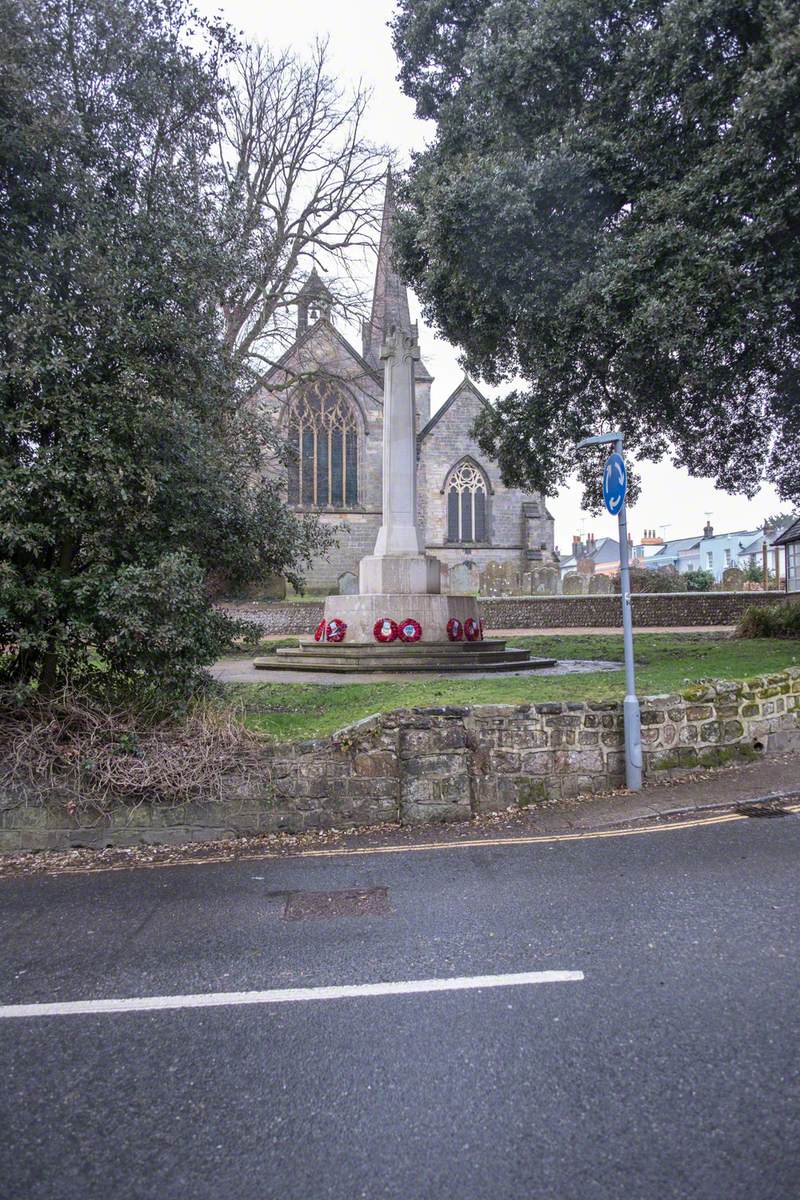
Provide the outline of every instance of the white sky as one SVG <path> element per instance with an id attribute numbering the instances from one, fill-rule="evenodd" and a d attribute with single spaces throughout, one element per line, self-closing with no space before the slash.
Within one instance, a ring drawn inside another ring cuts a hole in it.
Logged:
<path id="1" fill-rule="evenodd" d="M 375 142 L 396 146 L 402 162 L 407 162 L 410 149 L 423 147 L 431 127 L 415 118 L 412 103 L 402 93 L 396 79 L 397 66 L 387 25 L 395 5 L 391 0 L 196 0 L 199 10 L 208 14 L 219 13 L 247 36 L 283 48 L 306 49 L 317 37 L 329 37 L 330 64 L 344 88 L 360 79 L 374 92 L 366 132 Z M 641 499 L 629 513 L 629 528 L 635 541 L 647 527 L 671 539 L 700 532 L 708 514 L 717 533 L 758 527 L 768 513 L 784 509 L 772 487 L 764 487 L 753 501 L 716 490 L 711 480 L 694 478 L 667 463 L 641 465 L 643 485 Z M 546 502 L 555 518 L 556 542 L 564 552 L 570 549 L 573 532 L 593 532 L 598 536 L 616 534 L 616 520 L 606 514 L 596 519 L 580 512 L 580 488 L 574 484 Z M 442 403 L 462 377 L 454 348 L 436 338 L 420 320 L 420 338 L 423 357 L 435 380 L 432 393 L 434 409 Z M 419 316 L 419 307 L 411 294 L 412 319 Z"/>

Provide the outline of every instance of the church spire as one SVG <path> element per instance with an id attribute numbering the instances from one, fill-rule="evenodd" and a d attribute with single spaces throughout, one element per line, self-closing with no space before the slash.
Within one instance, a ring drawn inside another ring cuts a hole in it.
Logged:
<path id="1" fill-rule="evenodd" d="M 386 177 L 386 187 L 371 315 L 370 319 L 364 330 L 364 354 L 371 362 L 378 363 L 382 343 L 393 326 L 404 332 L 410 332 L 411 326 L 407 292 L 392 262 L 395 206 L 391 169 L 389 166 Z"/>

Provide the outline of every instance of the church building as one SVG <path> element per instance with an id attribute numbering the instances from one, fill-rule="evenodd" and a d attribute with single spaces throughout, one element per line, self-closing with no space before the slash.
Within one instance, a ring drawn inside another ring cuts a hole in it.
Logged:
<path id="1" fill-rule="evenodd" d="M 355 592 L 360 558 L 372 553 L 382 516 L 383 364 L 380 357 L 382 341 L 391 328 L 411 329 L 407 291 L 393 266 L 391 248 L 394 203 L 390 176 L 387 184 L 370 320 L 363 323 L 361 350 L 356 349 L 332 323 L 332 299 L 317 271 L 312 271 L 297 299 L 297 338 L 268 376 L 264 407 L 277 418 L 293 452 L 288 471 L 288 504 L 298 512 L 313 512 L 338 529 L 338 545 L 313 565 L 306 578 L 311 591 Z M 453 593 L 478 591 L 480 573 L 490 564 L 510 564 L 521 573 L 553 561 L 554 527 L 542 496 L 503 486 L 497 464 L 482 454 L 469 431 L 486 400 L 466 376 L 433 415 L 430 408 L 433 378 L 421 359 L 416 363 L 415 386 L 418 439 L 418 523 L 426 553 L 436 556 L 448 569 L 442 585 Z"/>

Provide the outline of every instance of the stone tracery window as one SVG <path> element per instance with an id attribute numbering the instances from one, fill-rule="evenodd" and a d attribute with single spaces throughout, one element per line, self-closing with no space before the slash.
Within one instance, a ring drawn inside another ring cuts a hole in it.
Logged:
<path id="1" fill-rule="evenodd" d="M 349 508 L 358 505 L 358 421 L 352 404 L 342 392 L 327 380 L 317 380 L 305 386 L 292 397 L 288 407 L 287 436 L 292 455 L 288 471 L 288 503 L 315 508 Z"/>
<path id="2" fill-rule="evenodd" d="M 486 523 L 487 486 L 485 477 L 478 467 L 468 459 L 458 465 L 451 474 L 446 485 L 448 530 L 447 539 L 451 542 L 483 542 L 487 540 Z"/>

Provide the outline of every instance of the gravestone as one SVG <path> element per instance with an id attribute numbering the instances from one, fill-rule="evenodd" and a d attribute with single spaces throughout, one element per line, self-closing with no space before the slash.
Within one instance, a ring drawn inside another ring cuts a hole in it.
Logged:
<path id="1" fill-rule="evenodd" d="M 530 594 L 536 594 L 555 595 L 560 593 L 560 572 L 553 566 L 544 566 L 533 569 L 530 573 Z"/>
<path id="2" fill-rule="evenodd" d="M 279 575 L 270 575 L 261 580 L 251 583 L 245 590 L 246 597 L 261 600 L 284 600 L 287 593 L 287 586 L 286 579 Z"/>
<path id="3" fill-rule="evenodd" d="M 595 574 L 589 578 L 588 594 L 593 595 L 603 595 L 610 594 L 613 590 L 613 583 L 611 577 L 603 574 Z"/>
<path id="4" fill-rule="evenodd" d="M 464 595 L 473 594 L 477 591 L 478 583 L 478 573 L 476 568 L 473 564 L 464 562 L 451 566 L 449 573 L 449 591 L 451 595 Z"/>
<path id="5" fill-rule="evenodd" d="M 514 562 L 489 562 L 480 574 L 480 595 L 494 597 L 520 594 L 521 584 L 521 573 L 519 568 Z"/>
<path id="6" fill-rule="evenodd" d="M 354 595 L 358 594 L 358 579 L 354 573 L 346 572 L 338 577 L 338 587 L 340 595 Z"/>
<path id="7" fill-rule="evenodd" d="M 588 577 L 574 572 L 569 572 L 564 578 L 562 582 L 563 595 L 585 595 L 587 591 L 587 587 Z"/>

